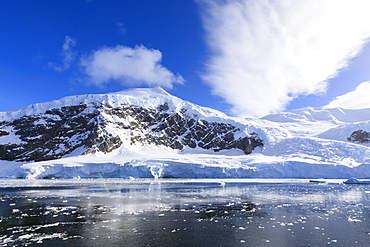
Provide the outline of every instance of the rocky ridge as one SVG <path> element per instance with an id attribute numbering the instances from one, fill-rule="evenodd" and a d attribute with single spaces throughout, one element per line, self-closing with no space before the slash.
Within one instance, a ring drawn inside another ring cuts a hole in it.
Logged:
<path id="1" fill-rule="evenodd" d="M 370 143 L 370 132 L 363 130 L 359 129 L 361 130 L 357 130 L 353 132 L 352 132 L 351 136 L 347 138 L 348 141 L 358 143 Z"/>

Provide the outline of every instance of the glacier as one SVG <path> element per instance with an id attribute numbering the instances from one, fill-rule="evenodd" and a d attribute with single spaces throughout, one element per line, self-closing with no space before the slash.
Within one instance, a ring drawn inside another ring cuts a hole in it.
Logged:
<path id="1" fill-rule="evenodd" d="M 93 110 L 92 106 L 99 104 L 109 105 L 111 109 L 119 107 L 124 103 L 147 109 L 156 109 L 162 105 L 167 105 L 166 111 L 183 114 L 184 110 L 199 120 L 227 124 L 237 127 L 234 133 L 235 139 L 254 134 L 263 141 L 263 145 L 255 147 L 251 153 L 247 154 L 241 150 L 234 148 L 219 150 L 206 149 L 199 146 L 193 147 L 185 146 L 177 149 L 167 146 L 154 144 L 146 141 L 133 144 L 127 137 L 133 133 L 144 136 L 143 130 L 117 129 L 120 119 L 115 115 L 103 114 L 104 119 L 109 119 L 104 130 L 113 136 L 118 136 L 123 144 L 103 152 L 95 148 L 93 152 L 88 152 L 84 146 L 80 145 L 68 153 L 56 150 L 52 152 L 64 154 L 60 158 L 37 161 L 0 160 L 0 178 L 25 178 L 29 179 L 52 178 L 96 178 L 101 177 L 133 179 L 138 178 L 313 178 L 370 178 L 370 144 L 365 140 L 350 141 L 351 134 L 360 130 L 364 133 L 370 132 L 370 109 L 351 110 L 338 108 L 330 109 L 309 107 L 266 116 L 259 119 L 242 119 L 228 116 L 221 112 L 209 108 L 201 107 L 173 96 L 160 88 L 140 88 L 105 94 L 71 96 L 50 102 L 40 103 L 22 108 L 0 112 L 0 123 L 4 123 L 27 116 L 44 114 L 53 109 L 84 104 L 90 105 L 83 111 L 88 112 Z M 4 124 L 0 129 L 0 145 L 13 144 L 21 145 L 23 141 L 9 125 Z M 47 122 L 41 118 L 34 121 L 34 125 L 44 126 Z M 48 115 L 58 121 L 58 115 Z M 60 150 L 66 149 L 64 145 L 59 145 Z"/>

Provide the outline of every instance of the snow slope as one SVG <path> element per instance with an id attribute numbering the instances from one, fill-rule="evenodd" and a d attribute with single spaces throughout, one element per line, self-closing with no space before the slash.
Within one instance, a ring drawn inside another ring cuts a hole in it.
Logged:
<path id="1" fill-rule="evenodd" d="M 106 154 L 98 153 L 81 156 L 79 152 L 73 153 L 60 159 L 38 162 L 18 162 L 0 161 L 0 177 L 13 178 L 75 178 L 106 177 L 138 178 L 143 177 L 208 178 L 348 178 L 352 177 L 363 178 L 370 178 L 370 150 L 367 143 L 354 143 L 348 141 L 348 137 L 356 130 L 370 131 L 370 109 L 349 110 L 338 108 L 333 109 L 315 108 L 305 108 L 266 116 L 260 119 L 241 119 L 230 117 L 215 110 L 198 106 L 182 100 L 169 94 L 160 88 L 153 89 L 135 89 L 109 94 L 70 96 L 57 101 L 42 103 L 10 111 L 0 112 L 0 121 L 12 119 L 28 114 L 41 113 L 48 109 L 83 103 L 91 104 L 104 102 L 113 106 L 118 106 L 123 102 L 143 107 L 155 108 L 167 102 L 169 108 L 176 111 L 185 108 L 190 112 L 207 120 L 231 123 L 241 129 L 241 133 L 256 133 L 263 141 L 264 146 L 254 150 L 252 154 L 247 155 L 239 150 L 225 150 L 217 153 L 199 148 L 192 149 L 176 150 L 163 146 L 147 145 L 138 145 L 131 148 L 123 147 Z M 0 143 L 7 141 L 4 137 L 0 137 Z M 6 137 L 16 139 L 16 136 Z"/>
<path id="2" fill-rule="evenodd" d="M 60 108 L 64 106 L 73 106 L 81 104 L 86 104 L 90 105 L 95 104 L 106 104 L 112 107 L 120 107 L 122 103 L 148 108 L 155 108 L 159 105 L 168 104 L 171 110 L 181 109 L 184 106 L 192 112 L 206 115 L 212 117 L 220 117 L 224 118 L 228 117 L 224 113 L 208 108 L 195 105 L 187 101 L 184 101 L 176 97 L 171 95 L 161 88 L 157 87 L 155 88 L 138 88 L 125 90 L 118 92 L 103 94 L 92 94 L 68 96 L 61 99 L 43 103 L 39 103 L 24 107 L 6 111 L 0 111 L 0 121 L 10 120 L 21 117 L 25 115 L 31 115 L 44 112 L 51 109 Z"/>

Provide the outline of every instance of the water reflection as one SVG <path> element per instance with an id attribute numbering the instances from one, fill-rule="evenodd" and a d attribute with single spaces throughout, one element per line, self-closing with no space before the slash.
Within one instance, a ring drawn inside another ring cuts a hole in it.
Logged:
<path id="1" fill-rule="evenodd" d="M 370 238 L 369 212 L 370 202 L 370 185 L 316 184 L 298 180 L 279 183 L 268 181 L 264 183 L 253 183 L 249 180 L 229 181 L 206 180 L 139 180 L 133 181 L 108 179 L 103 181 L 95 180 L 43 180 L 39 181 L 17 180 L 0 180 L 0 246 L 19 246 L 40 244 L 58 246 L 74 245 L 83 246 L 225 246 L 321 246 L 331 244 L 339 246 L 366 246 Z"/>

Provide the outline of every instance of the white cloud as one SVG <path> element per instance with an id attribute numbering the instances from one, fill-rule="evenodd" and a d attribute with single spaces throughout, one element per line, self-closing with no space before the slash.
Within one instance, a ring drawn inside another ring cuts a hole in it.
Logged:
<path id="1" fill-rule="evenodd" d="M 125 34 L 127 31 L 127 30 L 124 24 L 122 23 L 118 23 L 116 24 L 118 28 L 118 32 L 121 34 Z"/>
<path id="2" fill-rule="evenodd" d="M 127 85 L 135 86 L 143 84 L 149 86 L 159 86 L 171 88 L 174 83 L 183 83 L 184 81 L 181 75 L 175 75 L 160 64 L 162 58 L 162 54 L 159 50 L 149 49 L 143 46 L 137 46 L 134 48 L 123 46 L 117 46 L 115 47 L 107 47 L 94 51 L 89 55 L 81 59 L 81 65 L 85 73 L 89 76 L 92 83 L 99 85 L 115 80 Z"/>
<path id="3" fill-rule="evenodd" d="M 70 68 L 70 67 L 72 63 L 75 59 L 76 55 L 74 51 L 73 52 L 73 48 L 76 44 L 75 40 L 70 37 L 69 35 L 65 36 L 65 39 L 64 43 L 62 47 L 62 51 L 61 55 L 63 58 L 63 63 L 62 65 L 58 65 L 54 63 L 50 62 L 48 63 L 49 67 L 54 69 L 59 72 L 62 72 Z"/>
<path id="4" fill-rule="evenodd" d="M 347 93 L 343 95 L 337 97 L 327 105 L 326 104 L 325 108 L 334 108 L 338 107 L 348 109 L 357 109 L 370 108 L 370 81 L 366 81 L 358 85 L 355 90 Z"/>
<path id="5" fill-rule="evenodd" d="M 324 93 L 328 87 L 327 80 L 336 76 L 341 68 L 346 67 L 349 60 L 360 52 L 370 34 L 370 16 L 368 12 L 370 8 L 370 0 L 311 0 L 307 1 L 287 0 L 199 0 L 202 11 L 203 22 L 206 33 L 206 41 L 212 53 L 207 65 L 207 71 L 203 78 L 213 89 L 214 94 L 221 96 L 233 106 L 233 114 L 241 116 L 260 116 L 283 110 L 291 100 L 301 95 Z"/>

